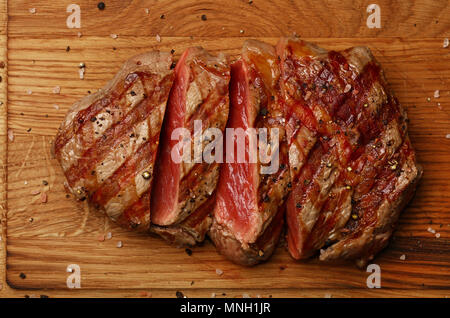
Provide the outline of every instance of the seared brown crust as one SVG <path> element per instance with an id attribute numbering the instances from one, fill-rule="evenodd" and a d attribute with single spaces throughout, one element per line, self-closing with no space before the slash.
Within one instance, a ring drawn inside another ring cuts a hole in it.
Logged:
<path id="1" fill-rule="evenodd" d="M 111 218 L 126 227 L 144 231 L 148 230 L 150 222 L 149 199 L 152 181 L 153 169 L 161 127 L 167 100 L 173 80 L 172 57 L 169 53 L 154 51 L 135 56 L 126 62 L 112 80 L 102 89 L 85 97 L 74 104 L 68 112 L 54 141 L 53 152 L 62 167 L 67 180 L 67 188 L 80 200 L 87 200 L 95 207 L 106 212 Z"/>
<path id="2" fill-rule="evenodd" d="M 216 128 L 223 132 L 228 118 L 229 104 L 228 87 L 230 76 L 229 66 L 227 57 L 222 54 L 215 56 L 200 47 L 193 47 L 187 49 L 183 54 L 175 69 L 176 77 L 170 98 L 167 114 L 164 125 L 161 146 L 161 154 L 158 159 L 156 171 L 156 182 L 151 204 L 153 208 L 152 223 L 164 227 L 178 225 L 203 205 L 214 193 L 218 179 L 220 162 L 207 163 L 203 157 L 200 162 L 194 162 L 194 135 L 195 121 L 201 121 L 203 134 L 207 128 Z M 170 155 L 173 148 L 172 133 L 177 128 L 185 128 L 190 131 L 191 141 L 191 162 L 182 162 L 176 166 L 169 161 L 173 160 Z M 167 181 L 176 178 L 176 183 L 172 188 L 166 187 Z M 210 141 L 205 138 L 201 146 L 202 151 Z M 168 203 L 173 197 L 176 201 L 170 208 Z M 176 176 L 167 172 L 176 170 Z"/>
<path id="3" fill-rule="evenodd" d="M 279 133 L 279 149 L 271 149 L 272 154 L 277 150 L 279 155 L 278 160 L 271 160 L 276 166 L 275 171 L 268 174 L 261 173 L 261 167 L 264 163 L 259 162 L 254 171 L 249 163 L 242 169 L 255 172 L 256 184 L 251 180 L 240 180 L 255 189 L 247 189 L 249 193 L 254 193 L 256 205 L 249 212 L 248 219 L 236 221 L 236 218 L 241 218 L 238 211 L 232 211 L 236 206 L 228 204 L 229 200 L 241 200 L 230 196 L 227 189 L 234 186 L 227 178 L 233 178 L 222 170 L 220 181 L 225 186 L 217 188 L 218 203 L 215 208 L 214 219 L 209 235 L 219 252 L 235 263 L 248 266 L 254 265 L 269 258 L 275 248 L 284 224 L 284 202 L 289 190 L 290 176 L 288 170 L 288 161 L 283 109 L 279 102 L 279 90 L 278 85 L 279 71 L 275 51 L 272 46 L 255 40 L 247 40 L 244 45 L 242 59 L 232 66 L 233 75 L 230 94 L 235 109 L 241 98 L 238 92 L 240 85 L 248 86 L 248 105 L 244 107 L 249 114 L 247 119 L 249 128 L 266 128 L 270 135 L 275 128 Z M 243 233 L 236 224 L 240 222 L 251 224 L 250 230 Z M 240 112 L 235 112 L 234 116 L 247 116 Z M 231 163 L 230 168 L 224 167 L 230 171 L 235 171 Z M 241 191 L 245 189 L 235 189 L 231 192 Z"/>
<path id="4" fill-rule="evenodd" d="M 408 137 L 406 114 L 388 88 L 381 69 L 367 47 L 356 47 L 340 52 L 329 52 L 297 39 L 281 39 L 277 48 L 281 61 L 281 85 L 289 115 L 287 119 L 290 144 L 290 164 L 293 188 L 287 202 L 288 243 L 291 254 L 295 259 L 306 258 L 321 250 L 320 260 L 330 260 L 340 258 L 357 259 L 360 266 L 365 263 L 386 246 L 402 208 L 409 200 L 422 173 L 421 167 L 416 163 L 415 154 Z"/>
<path id="5" fill-rule="evenodd" d="M 245 266 L 253 266 L 269 259 L 274 252 L 284 227 L 284 215 L 285 207 L 283 206 L 279 208 L 277 213 L 263 233 L 259 236 L 256 242 L 248 245 L 242 245 L 229 230 L 225 228 L 214 220 L 209 233 L 210 238 L 212 239 L 218 252 L 223 255 L 228 259 L 237 264 Z"/>

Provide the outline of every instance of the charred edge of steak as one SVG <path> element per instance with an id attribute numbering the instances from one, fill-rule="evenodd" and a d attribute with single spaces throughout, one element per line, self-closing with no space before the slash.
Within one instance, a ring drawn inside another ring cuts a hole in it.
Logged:
<path id="1" fill-rule="evenodd" d="M 230 233 L 228 229 L 219 224 L 214 220 L 210 230 L 208 234 L 212 240 L 218 252 L 236 264 L 246 266 L 253 266 L 269 259 L 274 252 L 284 229 L 284 217 L 285 205 L 283 205 L 272 220 L 270 224 L 255 243 L 245 246 L 235 239 L 233 234 Z"/>

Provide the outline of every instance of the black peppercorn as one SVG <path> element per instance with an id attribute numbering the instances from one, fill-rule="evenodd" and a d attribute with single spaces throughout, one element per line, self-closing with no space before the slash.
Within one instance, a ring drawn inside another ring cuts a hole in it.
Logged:
<path id="1" fill-rule="evenodd" d="M 104 2 L 99 2 L 97 6 L 99 10 L 104 10 L 105 8 L 106 7 Z"/>

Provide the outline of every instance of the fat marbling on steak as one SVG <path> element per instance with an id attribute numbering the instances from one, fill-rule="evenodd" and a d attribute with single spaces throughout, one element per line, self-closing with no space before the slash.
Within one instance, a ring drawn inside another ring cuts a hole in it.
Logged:
<path id="1" fill-rule="evenodd" d="M 412 196 L 423 170 L 416 162 L 416 157 L 408 136 L 406 114 L 389 89 L 380 67 L 367 47 L 355 47 L 340 52 L 324 50 L 314 45 L 295 38 L 285 38 L 280 40 L 277 47 L 281 68 L 281 88 L 287 110 L 287 128 L 290 168 L 293 188 L 287 201 L 288 246 L 290 254 L 296 259 L 307 258 L 320 250 L 320 260 L 354 259 L 362 266 L 387 245 L 401 211 Z"/>
<path id="2" fill-rule="evenodd" d="M 266 129 L 268 141 L 273 141 L 276 129 L 278 129 L 279 143 L 267 143 L 267 147 L 259 143 L 258 153 L 262 152 L 271 157 L 270 165 L 277 165 L 273 171 L 263 171 L 263 166 L 269 167 L 258 154 L 256 160 L 251 160 L 252 135 L 246 135 L 245 160 L 239 161 L 240 150 L 236 142 L 239 138 L 226 136 L 226 153 L 234 153 L 234 160 L 228 160 L 222 165 L 219 183 L 216 194 L 216 203 L 214 211 L 214 221 L 210 231 L 210 236 L 219 252 L 234 262 L 243 265 L 253 265 L 269 258 L 274 251 L 284 224 L 284 202 L 290 185 L 289 178 L 287 148 L 285 137 L 283 109 L 279 102 L 279 68 L 275 48 L 259 41 L 249 40 L 244 43 L 241 59 L 232 65 L 232 77 L 230 87 L 231 110 L 227 128 L 248 130 L 249 128 Z M 278 152 L 278 158 L 272 156 Z"/>
<path id="3" fill-rule="evenodd" d="M 229 107 L 229 98 L 228 89 L 230 77 L 230 69 L 227 56 L 221 53 L 216 56 L 199 47 L 193 47 L 187 49 L 182 55 L 175 68 L 175 79 L 169 99 L 166 115 L 161 136 L 160 153 L 157 161 L 155 173 L 155 184 L 152 192 L 151 205 L 152 230 L 167 240 L 178 245 L 192 245 L 203 240 L 211 222 L 212 207 L 214 202 L 214 194 L 219 176 L 220 160 L 215 160 L 215 157 L 205 158 L 202 154 L 208 145 L 212 145 L 222 139 L 228 117 Z M 187 135 L 181 137 L 189 148 L 184 149 L 179 136 L 173 134 L 183 127 Z M 179 155 L 173 158 L 174 153 Z M 212 131 L 215 135 L 209 135 Z"/>
<path id="4" fill-rule="evenodd" d="M 152 185 L 154 164 L 156 157 L 160 132 L 167 101 L 173 80 L 172 57 L 169 53 L 154 51 L 135 56 L 127 61 L 111 81 L 102 89 L 81 99 L 71 107 L 60 127 L 53 146 L 53 153 L 60 163 L 66 177 L 68 189 L 80 200 L 88 200 L 90 204 L 103 211 L 120 224 L 126 227 L 144 231 L 149 230 L 150 220 L 150 194 Z"/>

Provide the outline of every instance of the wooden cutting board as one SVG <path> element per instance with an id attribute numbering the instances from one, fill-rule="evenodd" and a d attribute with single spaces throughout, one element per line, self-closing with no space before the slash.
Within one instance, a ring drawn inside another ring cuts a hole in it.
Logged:
<path id="1" fill-rule="evenodd" d="M 361 297 L 450 296 L 450 139 L 446 138 L 450 131 L 450 48 L 443 48 L 443 39 L 450 36 L 450 5 L 448 1 L 376 1 L 381 10 L 381 28 L 368 28 L 366 21 L 369 14 L 366 9 L 372 1 L 297 1 L 230 0 L 226 1 L 162 0 L 156 1 L 107 0 L 105 10 L 97 9 L 97 1 L 89 0 L 52 1 L 46 0 L 2 0 L 0 4 L 0 114 L 0 201 L 1 223 L 0 272 L 0 297 L 49 296 L 93 296 L 175 297 L 177 290 L 189 297 L 217 295 L 229 297 L 247 294 L 253 297 Z M 221 50 L 231 54 L 238 53 L 245 38 L 257 38 L 275 44 L 278 37 L 293 32 L 328 49 L 341 49 L 356 45 L 368 45 L 384 68 L 387 78 L 410 118 L 410 135 L 424 169 L 424 175 L 414 199 L 403 213 L 391 244 L 373 262 L 381 268 L 381 289 L 369 289 L 365 283 L 370 273 L 356 268 L 352 263 L 321 264 L 315 259 L 295 263 L 281 246 L 269 262 L 252 268 L 244 268 L 230 263 L 217 254 L 210 242 L 194 249 L 191 257 L 184 251 L 167 245 L 158 238 L 127 232 L 110 223 L 107 218 L 66 196 L 63 187 L 63 175 L 50 153 L 50 143 L 69 106 L 84 95 L 101 87 L 111 78 L 126 59 L 138 53 L 153 49 L 174 50 L 177 56 L 188 46 L 200 45 L 213 52 Z M 79 264 L 81 272 L 81 289 L 69 289 L 66 284 L 69 264 Z M 78 4 L 81 10 L 81 28 L 67 28 L 67 5 Z M 80 80 L 78 69 L 80 61 L 86 64 L 85 78 Z M 47 193 L 47 203 L 39 195 L 33 195 L 34 190 Z M 112 233 L 112 239 L 100 240 L 108 232 Z M 433 97 L 435 90 L 440 90 L 440 98 Z"/>

